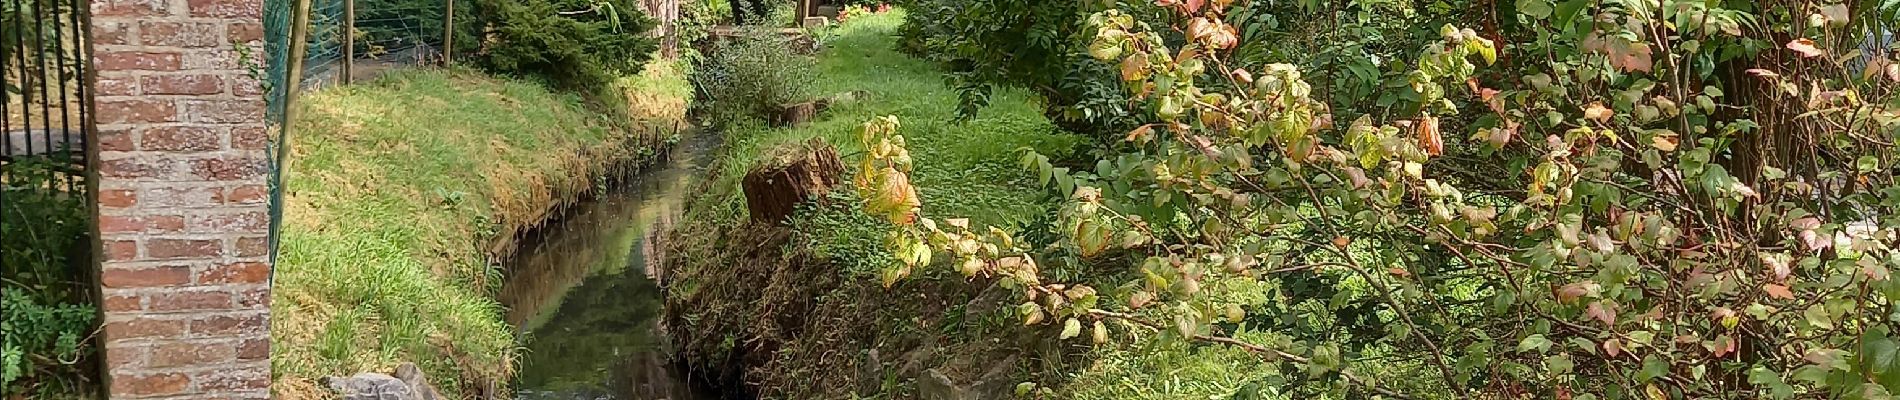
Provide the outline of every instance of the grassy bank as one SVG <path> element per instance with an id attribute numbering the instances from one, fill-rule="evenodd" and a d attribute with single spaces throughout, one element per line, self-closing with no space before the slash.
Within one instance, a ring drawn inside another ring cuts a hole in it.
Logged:
<path id="1" fill-rule="evenodd" d="M 490 259 L 511 247 L 512 238 L 594 187 L 600 178 L 650 154 L 683 119 L 682 109 L 690 92 L 677 65 L 656 61 L 642 75 L 621 82 L 630 94 L 626 112 L 598 112 L 575 96 L 551 92 L 542 86 L 463 71 L 417 70 L 396 72 L 370 83 L 326 89 L 301 96 L 288 178 L 282 243 L 273 296 L 273 392 L 282 398 L 310 398 L 326 393 L 316 379 L 365 371 L 390 371 L 398 362 L 417 362 L 444 391 L 469 395 L 485 382 L 504 382 L 511 373 L 515 342 L 492 295 L 500 281 Z"/>
<path id="2" fill-rule="evenodd" d="M 846 165 L 854 165 L 863 152 L 854 132 L 863 122 L 880 115 L 898 116 L 915 164 L 914 178 L 927 214 L 972 216 L 977 222 L 1020 230 L 1051 210 L 1035 177 L 1018 165 L 1018 149 L 1029 148 L 1056 157 L 1073 152 L 1084 139 L 1058 130 L 1042 116 L 1035 98 L 1021 91 L 999 91 L 977 120 L 952 123 L 957 96 L 934 65 L 896 52 L 893 31 L 901 22 L 901 11 L 851 20 L 819 56 L 817 94 L 859 90 L 869 92 L 869 98 L 833 107 L 810 125 L 786 130 L 745 125 L 727 132 L 727 148 L 675 233 L 670 255 L 669 324 L 681 354 L 705 373 L 733 381 L 758 383 L 765 398 L 833 398 L 880 393 L 900 396 L 920 390 L 912 380 L 926 369 L 936 369 L 963 381 L 1001 374 L 1012 386 L 1037 358 L 1012 355 L 1030 353 L 1017 343 L 975 339 L 1013 334 L 1014 321 L 990 318 L 999 295 L 967 283 L 947 267 L 929 269 L 889 290 L 881 287 L 870 268 L 892 260 L 881 244 L 889 225 L 860 213 L 848 196 L 795 216 L 792 229 L 748 224 L 739 179 L 775 147 L 821 138 L 837 147 Z"/>

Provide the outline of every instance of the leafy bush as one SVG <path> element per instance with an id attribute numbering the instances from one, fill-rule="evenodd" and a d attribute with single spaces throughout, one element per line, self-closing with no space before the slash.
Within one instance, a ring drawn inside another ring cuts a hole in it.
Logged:
<path id="1" fill-rule="evenodd" d="M 639 0 L 479 0 L 474 3 L 477 16 L 486 27 L 478 60 L 486 68 L 499 73 L 542 79 L 555 87 L 603 96 L 611 95 L 614 80 L 621 75 L 636 74 L 657 48 L 657 41 L 647 34 L 656 24 L 642 13 Z"/>
<path id="2" fill-rule="evenodd" d="M 85 258 L 73 257 L 88 251 L 84 237 L 90 222 L 82 198 L 64 191 L 64 163 L 50 163 L 43 160 L 15 160 L 1 167 L 8 180 L 0 190 L 0 225 L 0 292 L 5 296 L 0 306 L 0 333 L 5 334 L 0 346 L 0 390 L 10 394 L 27 393 L 49 396 L 83 391 L 91 371 L 79 365 L 93 352 L 86 342 L 94 330 L 95 309 L 87 300 L 91 298 L 83 272 L 90 268 Z"/>
<path id="3" fill-rule="evenodd" d="M 694 69 L 693 82 L 698 91 L 701 101 L 697 103 L 712 126 L 724 128 L 739 119 L 766 119 L 778 113 L 782 105 L 805 101 L 812 95 L 812 82 L 816 79 L 815 62 L 811 57 L 794 53 L 789 39 L 766 31 L 752 30 L 749 34 L 719 43 Z"/>
<path id="4" fill-rule="evenodd" d="M 1390 1 L 1268 2 L 1169 0 L 1065 11 L 1066 4 L 976 1 L 942 15 L 946 26 L 975 33 L 963 50 L 927 42 L 964 40 L 925 33 L 923 49 L 989 64 L 964 69 L 996 73 L 994 82 L 1050 82 L 1009 71 L 1074 71 L 1056 48 L 1077 48 L 1111 66 L 1138 126 L 1095 134 L 1110 138 L 1093 169 L 1069 169 L 1032 154 L 1023 160 L 1069 201 L 1059 214 L 1062 239 L 1053 250 L 1021 247 L 1008 232 L 982 231 L 955 219 L 893 214 L 907 236 L 890 247 L 903 263 L 886 268 L 885 283 L 923 266 L 948 266 L 1020 289 L 1019 315 L 1064 339 L 1086 338 L 1104 346 L 1129 336 L 1195 342 L 1258 355 L 1264 381 L 1303 382 L 1271 393 L 1297 398 L 1887 398 L 1900 389 L 1899 333 L 1890 316 L 1900 288 L 1890 271 L 1900 267 L 1900 196 L 1894 144 L 1900 137 L 1900 69 L 1892 51 L 1865 43 L 1895 21 L 1892 2 L 1829 4 L 1783 1 L 1440 1 L 1409 6 Z M 1288 33 L 1337 28 L 1339 14 L 1361 23 L 1335 34 L 1358 46 L 1314 52 L 1253 41 L 1278 35 L 1252 27 L 1280 20 Z M 1063 263 L 1102 265 L 1138 275 L 1108 289 L 1057 282 L 1043 272 Z M 1020 35 L 1029 40 L 1072 41 L 1018 57 L 1020 43 L 984 35 Z M 1332 69 L 1318 82 L 1296 63 L 1318 52 Z M 866 199 L 897 199 L 916 190 L 887 183 Z M 1052 29 L 980 28 L 1007 20 L 1047 24 Z M 1397 6 L 1397 19 L 1370 17 Z M 881 148 L 866 157 L 893 158 Z"/>

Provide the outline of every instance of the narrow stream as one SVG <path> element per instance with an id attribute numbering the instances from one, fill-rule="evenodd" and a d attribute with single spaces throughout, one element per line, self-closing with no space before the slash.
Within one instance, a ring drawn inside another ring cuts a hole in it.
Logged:
<path id="1" fill-rule="evenodd" d="M 499 301 L 507 308 L 505 319 L 516 328 L 524 348 L 516 385 L 516 399 L 710 400 L 715 398 L 694 387 L 666 357 L 665 340 L 658 324 L 663 300 L 649 265 L 660 256 L 650 243 L 679 213 L 692 181 L 701 176 L 718 135 L 689 131 L 686 138 L 674 146 L 667 159 L 593 200 L 585 202 L 523 242 L 509 268 Z"/>

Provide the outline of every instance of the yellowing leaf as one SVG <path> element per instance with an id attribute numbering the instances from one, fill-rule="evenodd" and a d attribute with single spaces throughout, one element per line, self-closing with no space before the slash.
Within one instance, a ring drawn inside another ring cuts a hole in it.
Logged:
<path id="1" fill-rule="evenodd" d="M 1787 43 L 1785 47 L 1798 53 L 1803 57 L 1811 58 L 1821 56 L 1826 53 L 1818 48 L 1812 40 L 1807 38 L 1798 38 Z"/>
<path id="2" fill-rule="evenodd" d="M 1097 320 L 1093 322 L 1092 331 L 1092 338 L 1094 343 L 1099 344 L 1106 344 L 1109 340 L 1107 329 L 1102 321 Z"/>
<path id="3" fill-rule="evenodd" d="M 1081 332 L 1081 324 L 1076 318 L 1069 318 L 1064 323 L 1064 327 L 1060 334 L 1059 339 L 1066 340 L 1078 336 Z"/>
<path id="4" fill-rule="evenodd" d="M 1657 149 L 1666 152 L 1674 152 L 1678 147 L 1678 137 L 1671 135 L 1660 135 L 1652 137 L 1651 142 L 1652 146 Z"/>
<path id="5" fill-rule="evenodd" d="M 1614 115 L 1614 111 L 1606 107 L 1600 102 L 1590 104 L 1584 108 L 1584 118 L 1595 121 L 1599 123 L 1605 123 Z"/>

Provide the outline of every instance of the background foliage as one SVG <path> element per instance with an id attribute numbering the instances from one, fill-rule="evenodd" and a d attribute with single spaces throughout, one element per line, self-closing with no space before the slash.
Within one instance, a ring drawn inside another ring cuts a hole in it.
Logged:
<path id="1" fill-rule="evenodd" d="M 93 372 L 85 369 L 84 360 L 93 353 L 89 340 L 95 329 L 96 309 L 91 303 L 86 259 L 74 256 L 87 254 L 85 237 L 89 221 L 85 204 L 80 197 L 54 188 L 66 187 L 60 164 L 24 158 L 8 162 L 1 171 L 8 177 L 0 192 L 5 201 L 0 203 L 0 291 L 4 291 L 4 301 L 0 301 L 0 333 L 5 334 L 0 346 L 0 390 L 6 393 L 53 397 L 84 395 Z"/>
<path id="2" fill-rule="evenodd" d="M 588 93 L 598 98 L 610 97 L 612 84 L 618 77 L 637 74 L 657 47 L 657 41 L 648 34 L 655 22 L 642 13 L 638 0 L 479 0 L 474 3 L 475 14 L 482 23 L 479 58 L 482 67 L 498 73 L 540 79 L 558 88 Z"/>

